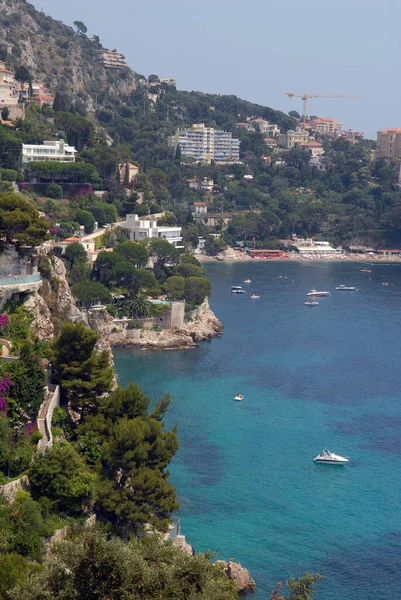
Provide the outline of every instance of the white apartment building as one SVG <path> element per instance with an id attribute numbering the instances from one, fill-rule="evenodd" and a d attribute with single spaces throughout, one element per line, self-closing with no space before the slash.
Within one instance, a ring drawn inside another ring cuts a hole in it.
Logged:
<path id="1" fill-rule="evenodd" d="M 213 161 L 224 164 L 235 163 L 239 162 L 240 139 L 233 139 L 230 132 L 208 128 L 203 124 L 194 124 L 190 129 L 178 131 L 175 137 L 171 139 L 173 145 L 179 145 L 182 157 L 190 157 L 200 162 L 209 162 Z"/>
<path id="2" fill-rule="evenodd" d="M 328 241 L 316 241 L 310 238 L 305 240 L 298 239 L 294 239 L 293 245 L 297 248 L 299 254 L 305 256 L 330 255 L 336 254 L 340 253 L 336 249 L 332 247 Z"/>
<path id="3" fill-rule="evenodd" d="M 62 140 L 58 140 L 54 141 L 44 141 L 43 145 L 36 145 L 22 144 L 22 154 L 21 159 L 22 165 L 35 161 L 46 161 L 69 162 L 75 162 L 75 156 L 77 151 L 74 147 L 67 144 Z"/>
<path id="4" fill-rule="evenodd" d="M 161 238 L 166 240 L 177 248 L 181 248 L 183 247 L 180 243 L 182 242 L 181 227 L 164 226 L 158 226 L 157 220 L 145 219 L 139 218 L 137 214 L 127 214 L 125 223 L 122 223 L 121 226 L 129 230 L 130 239 L 134 241 L 141 241 L 150 238 Z"/>
<path id="5" fill-rule="evenodd" d="M 170 86 L 175 86 L 176 88 L 176 79 L 174 78 L 170 78 L 166 77 L 168 78 L 160 78 L 159 80 L 161 84 L 166 84 Z"/>

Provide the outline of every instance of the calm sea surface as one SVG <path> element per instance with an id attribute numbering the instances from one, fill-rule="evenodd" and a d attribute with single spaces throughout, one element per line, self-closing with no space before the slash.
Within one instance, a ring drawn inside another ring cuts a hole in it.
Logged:
<path id="1" fill-rule="evenodd" d="M 401 266 L 373 266 L 372 274 L 360 273 L 361 264 L 323 263 L 291 263 L 213 265 L 207 269 L 214 288 L 210 304 L 225 326 L 224 336 L 187 351 L 153 352 L 123 349 L 115 350 L 116 366 L 122 385 L 136 381 L 154 401 L 168 390 L 173 398 L 167 422 L 179 424 L 180 449 L 173 463 L 171 479 L 179 491 L 181 529 L 196 551 L 218 549 L 225 559 L 232 556 L 249 568 L 259 587 L 254 600 L 265 600 L 276 582 L 312 569 L 326 576 L 317 598 L 324 600 L 401 600 Z M 324 447 L 352 459 L 347 467 L 318 466 L 312 460 Z M 333 293 L 316 307 L 304 307 L 305 293 L 312 287 L 328 290 Z M 252 301 L 248 295 L 231 295 L 230 285 L 240 284 L 261 297 Z M 359 287 L 356 293 L 333 290 L 340 283 Z M 239 391 L 246 397 L 242 403 L 232 400 Z M 248 286 L 242 283 L 248 276 L 253 282 Z"/>

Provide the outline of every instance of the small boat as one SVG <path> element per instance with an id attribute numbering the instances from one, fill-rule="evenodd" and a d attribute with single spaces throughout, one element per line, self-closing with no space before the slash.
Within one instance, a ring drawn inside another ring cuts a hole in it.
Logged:
<path id="1" fill-rule="evenodd" d="M 305 306 L 315 306 L 319 305 L 319 302 L 314 300 L 306 300 L 304 303 Z"/>
<path id="2" fill-rule="evenodd" d="M 382 285 L 385 286 L 389 286 L 389 283 L 387 282 L 383 282 Z"/>
<path id="3" fill-rule="evenodd" d="M 335 288 L 335 289 L 339 291 L 358 291 L 357 287 L 351 286 L 340 285 Z"/>
<path id="4" fill-rule="evenodd" d="M 237 286 L 233 285 L 235 286 L 231 286 L 231 293 L 240 294 L 244 294 L 247 292 L 241 288 L 243 287 L 241 286 Z"/>
<path id="5" fill-rule="evenodd" d="M 361 269 L 360 272 L 365 273 L 372 273 L 372 270 L 367 268 L 363 268 L 365 269 Z"/>
<path id="6" fill-rule="evenodd" d="M 252 299 L 257 299 L 261 297 L 259 295 L 251 294 L 250 297 Z"/>
<path id="7" fill-rule="evenodd" d="M 321 452 L 314 460 L 315 463 L 325 464 L 338 465 L 343 465 L 349 462 L 348 458 L 335 454 L 326 449 Z"/>
<path id="8" fill-rule="evenodd" d="M 251 280 L 248 278 L 249 279 L 245 279 L 244 282 L 245 283 L 249 284 L 250 282 L 251 284 Z"/>
<path id="9" fill-rule="evenodd" d="M 307 296 L 311 297 L 324 297 L 332 295 L 327 291 L 320 291 L 313 289 L 307 293 Z"/>
<path id="10" fill-rule="evenodd" d="M 244 397 L 243 396 L 242 394 L 237 394 L 235 398 L 233 399 L 237 401 L 242 401 Z"/>

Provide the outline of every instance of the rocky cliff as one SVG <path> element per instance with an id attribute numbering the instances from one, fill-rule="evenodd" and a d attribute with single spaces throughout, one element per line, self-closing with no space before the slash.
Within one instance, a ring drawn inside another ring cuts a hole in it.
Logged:
<path id="1" fill-rule="evenodd" d="M 7 62 L 14 67 L 20 64 L 26 65 L 30 70 L 34 78 L 49 87 L 66 93 L 70 99 L 83 101 L 90 109 L 93 97 L 105 91 L 119 95 L 132 92 L 135 87 L 135 73 L 128 68 L 115 72 L 106 71 L 98 59 L 98 50 L 102 48 L 100 41 L 78 33 L 72 28 L 46 15 L 24 0 L 0 0 L 0 39 L 12 45 L 12 52 L 7 58 Z"/>
<path id="2" fill-rule="evenodd" d="M 66 275 L 66 269 L 64 263 L 59 259 L 53 255 L 53 247 L 51 242 L 46 242 L 37 248 L 37 253 L 38 261 L 43 283 L 40 291 L 31 295 L 25 303 L 25 306 L 31 310 L 35 315 L 33 326 L 39 338 L 43 340 L 51 340 L 61 327 L 66 320 L 87 324 L 87 319 L 86 314 L 82 312 L 77 308 L 69 286 Z"/>
<path id="3" fill-rule="evenodd" d="M 239 563 L 235 563 L 232 559 L 228 562 L 220 560 L 215 562 L 222 565 L 225 573 L 234 583 L 238 592 L 243 593 L 254 592 L 256 588 L 256 584 L 254 580 L 251 576 L 248 570 Z"/>

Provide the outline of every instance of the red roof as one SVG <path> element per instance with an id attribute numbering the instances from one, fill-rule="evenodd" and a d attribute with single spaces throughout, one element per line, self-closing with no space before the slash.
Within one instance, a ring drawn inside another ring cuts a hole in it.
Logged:
<path id="1" fill-rule="evenodd" d="M 194 202 L 192 203 L 196 206 L 207 206 L 207 203 L 203 202 Z"/>

